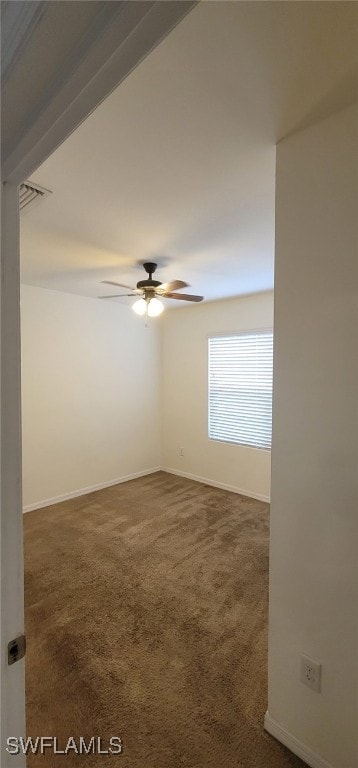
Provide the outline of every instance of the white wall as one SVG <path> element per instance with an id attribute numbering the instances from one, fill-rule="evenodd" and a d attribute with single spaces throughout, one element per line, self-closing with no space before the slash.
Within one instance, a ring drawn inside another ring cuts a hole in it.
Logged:
<path id="1" fill-rule="evenodd" d="M 283 141 L 277 148 L 275 315 L 274 432 L 273 436 L 270 577 L 269 677 L 269 729 L 279 726 L 281 738 L 290 734 L 309 749 L 306 758 L 312 765 L 357 768 L 358 700 L 358 607 L 357 420 L 358 377 L 357 372 L 357 187 L 358 181 L 357 110 L 351 108 Z M 299 682 L 300 656 L 302 651 L 322 663 L 322 693 L 316 694 Z M 323 761 L 311 758 L 315 752 Z"/>
<path id="2" fill-rule="evenodd" d="M 267 499 L 270 492 L 270 451 L 261 450 L 208 440 L 208 335 L 216 333 L 242 331 L 273 327 L 273 294 L 269 292 L 245 297 L 207 303 L 186 308 L 171 310 L 162 317 L 162 461 L 165 468 L 201 479 L 206 479 L 252 496 Z M 179 456 L 182 448 L 184 456 Z"/>
<path id="3" fill-rule="evenodd" d="M 158 414 L 159 404 L 160 350 L 158 330 L 154 324 L 148 329 L 144 327 L 144 319 L 136 317 L 128 306 L 22 285 L 21 300 L 22 330 L 23 488 L 25 506 L 118 479 L 156 467 L 160 464 L 160 428 Z"/>

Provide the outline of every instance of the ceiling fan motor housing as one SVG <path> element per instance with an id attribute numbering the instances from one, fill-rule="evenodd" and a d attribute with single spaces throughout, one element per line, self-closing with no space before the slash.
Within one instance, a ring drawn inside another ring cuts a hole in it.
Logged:
<path id="1" fill-rule="evenodd" d="M 148 287 L 153 287 L 151 288 L 159 287 L 162 283 L 159 281 L 148 279 L 147 280 L 143 280 L 138 282 L 136 286 L 137 288 L 138 289 Z"/>
<path id="2" fill-rule="evenodd" d="M 152 280 L 152 275 L 155 271 L 157 267 L 157 264 L 152 262 L 147 262 L 142 265 L 149 276 L 148 280 L 142 280 L 137 283 L 137 289 L 148 287 L 149 288 L 154 288 L 159 287 L 162 283 L 156 280 Z"/>

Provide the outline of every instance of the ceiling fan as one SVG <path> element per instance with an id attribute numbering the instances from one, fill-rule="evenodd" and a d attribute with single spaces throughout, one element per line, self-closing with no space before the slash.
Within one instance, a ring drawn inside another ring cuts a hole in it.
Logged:
<path id="1" fill-rule="evenodd" d="M 158 297 L 194 302 L 199 302 L 203 300 L 203 296 L 178 293 L 176 291 L 183 288 L 188 287 L 188 283 L 178 280 L 165 283 L 153 279 L 152 276 L 156 270 L 158 264 L 151 262 L 147 262 L 142 265 L 148 275 L 147 279 L 139 281 L 135 288 L 109 280 L 100 281 L 103 283 L 121 288 L 129 289 L 132 293 L 124 294 L 116 294 L 98 297 L 105 299 L 110 299 L 122 296 L 141 296 L 132 306 L 135 312 L 140 315 L 147 314 L 152 317 L 162 313 L 164 306 Z"/>

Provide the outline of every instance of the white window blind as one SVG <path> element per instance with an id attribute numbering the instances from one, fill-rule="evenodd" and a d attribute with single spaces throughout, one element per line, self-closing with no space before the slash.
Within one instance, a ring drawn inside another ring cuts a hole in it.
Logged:
<path id="1" fill-rule="evenodd" d="M 211 439 L 241 444 L 258 448 L 270 449 L 271 445 L 272 415 L 273 333 L 268 331 L 209 338 L 209 435 Z"/>

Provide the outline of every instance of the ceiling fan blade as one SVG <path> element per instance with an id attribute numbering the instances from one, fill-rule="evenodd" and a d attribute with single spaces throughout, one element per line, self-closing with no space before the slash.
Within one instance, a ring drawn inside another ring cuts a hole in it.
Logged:
<path id="1" fill-rule="evenodd" d="M 175 291 L 182 288 L 189 287 L 189 284 L 183 281 L 179 280 L 175 280 L 175 281 L 168 282 L 166 283 L 162 283 L 158 288 L 158 292 L 170 292 Z"/>
<path id="2" fill-rule="evenodd" d="M 166 292 L 162 294 L 163 298 L 168 298 L 187 301 L 198 302 L 202 301 L 204 297 L 202 296 L 186 294 L 182 294 L 170 292 Z"/>
<path id="3" fill-rule="evenodd" d="M 136 289 L 132 287 L 125 284 L 121 284 L 117 282 L 108 280 L 104 280 L 100 282 L 103 284 L 113 285 L 114 286 L 128 289 L 132 291 L 135 291 Z"/>
<path id="4" fill-rule="evenodd" d="M 126 297 L 131 296 L 135 297 L 139 294 L 135 293 L 130 293 L 132 294 L 119 294 L 103 296 L 99 296 L 98 298 L 103 299 L 111 299 L 121 297 Z"/>

